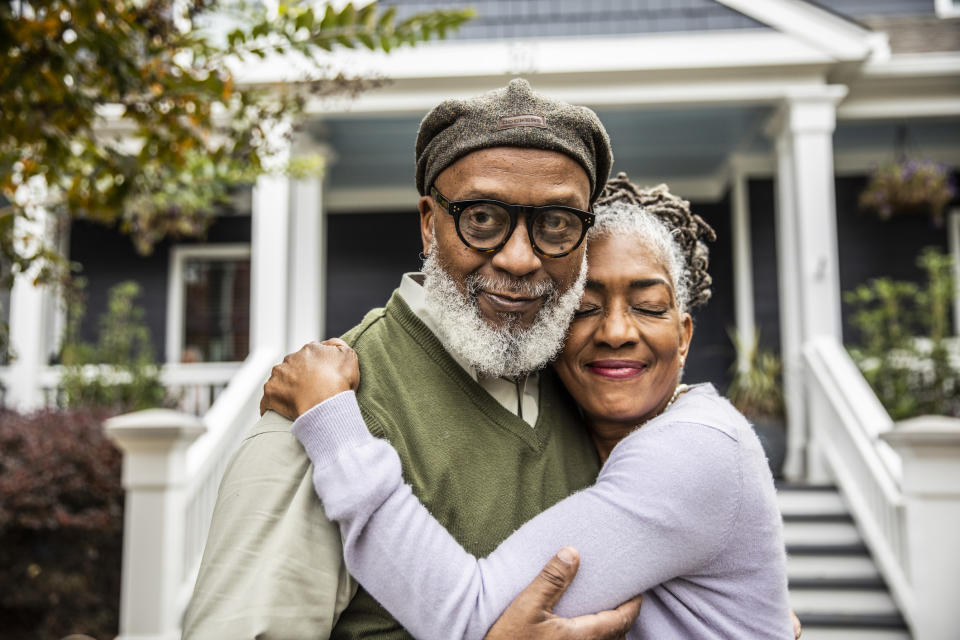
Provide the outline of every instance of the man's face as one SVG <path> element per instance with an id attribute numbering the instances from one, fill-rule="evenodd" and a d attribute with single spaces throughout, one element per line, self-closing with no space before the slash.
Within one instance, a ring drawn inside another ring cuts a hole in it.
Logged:
<path id="1" fill-rule="evenodd" d="M 453 218 L 430 197 L 426 196 L 420 199 L 421 227 L 424 253 L 435 257 L 466 298 L 475 296 L 478 310 L 487 324 L 496 329 L 506 326 L 522 330 L 530 328 L 549 295 L 541 292 L 552 290 L 562 296 L 577 280 L 584 257 L 584 244 L 560 259 L 539 257 L 530 245 L 525 214 L 519 217 L 517 225 L 505 246 L 495 253 L 482 253 L 465 246 L 458 236 Z M 515 204 L 539 206 L 552 204 L 568 206 L 584 210 L 589 208 L 590 184 L 586 172 L 575 160 L 562 153 L 536 149 L 496 147 L 470 153 L 446 168 L 435 180 L 435 187 L 451 201 L 484 198 Z"/>

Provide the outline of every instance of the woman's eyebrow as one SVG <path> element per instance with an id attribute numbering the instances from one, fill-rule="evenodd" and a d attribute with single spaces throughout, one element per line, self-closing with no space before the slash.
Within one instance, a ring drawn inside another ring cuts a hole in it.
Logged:
<path id="1" fill-rule="evenodd" d="M 657 277 L 634 280 L 629 283 L 629 288 L 634 289 L 644 289 L 660 285 L 670 288 L 669 282 L 662 278 Z M 585 284 L 585 288 L 589 290 L 600 292 L 606 291 L 607 287 L 604 282 L 597 280 L 592 280 L 588 278 Z"/>
<path id="2" fill-rule="evenodd" d="M 648 278 L 646 279 L 634 280 L 630 282 L 630 288 L 647 288 L 658 285 L 662 285 L 669 288 L 669 284 L 664 278 Z"/>
<path id="3" fill-rule="evenodd" d="M 588 278 L 585 284 L 585 289 L 591 290 L 593 291 L 602 292 L 606 290 L 606 285 L 602 281 L 592 280 Z"/>

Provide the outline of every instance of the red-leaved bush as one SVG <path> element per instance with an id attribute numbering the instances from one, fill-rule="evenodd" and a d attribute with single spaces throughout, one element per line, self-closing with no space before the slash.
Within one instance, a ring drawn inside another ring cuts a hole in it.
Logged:
<path id="1" fill-rule="evenodd" d="M 62 411 L 43 411 L 28 415 L 0 410 L 0 638 L 54 640 L 76 632 L 104 640 L 117 635 L 123 517 L 123 494 L 120 482 L 121 454 L 103 434 L 101 424 L 108 415 L 104 410 L 81 409 Z"/>

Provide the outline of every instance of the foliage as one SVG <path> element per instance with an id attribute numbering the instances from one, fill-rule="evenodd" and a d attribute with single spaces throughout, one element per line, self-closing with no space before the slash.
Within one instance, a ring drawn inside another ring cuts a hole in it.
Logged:
<path id="1" fill-rule="evenodd" d="M 84 313 L 81 290 L 74 290 L 69 297 L 67 329 L 62 354 L 64 370 L 59 384 L 64 407 L 94 406 L 109 407 L 119 412 L 162 406 L 165 399 L 165 389 L 159 377 L 159 368 L 155 359 L 143 309 L 134 303 L 141 290 L 136 282 L 126 281 L 113 287 L 109 290 L 107 311 L 100 318 L 98 345 L 84 344 L 79 338 L 79 329 Z M 111 368 L 106 371 L 94 365 L 106 365 Z"/>
<path id="2" fill-rule="evenodd" d="M 104 410 L 46 411 L 27 416 L 7 411 L 0 412 L 0 629 L 4 638 L 61 638 L 70 633 L 85 633 L 98 638 L 112 638 L 117 634 L 122 540 L 123 494 L 120 481 L 121 453 L 104 437 L 101 428 Z"/>
<path id="3" fill-rule="evenodd" d="M 231 186 L 245 181 L 283 160 L 283 139 L 310 97 L 356 93 L 385 81 L 352 77 L 331 71 L 329 52 L 339 47 L 387 50 L 443 36 L 470 18 L 471 10 L 441 10 L 397 20 L 394 8 L 383 10 L 376 4 L 315 10 L 312 3 L 281 0 L 276 3 L 204 0 L 31 0 L 0 3 L 0 252 L 9 266 L 0 275 L 8 287 L 11 274 L 28 271 L 41 282 L 64 272 L 56 248 L 37 242 L 40 232 L 23 221 L 39 221 L 42 208 L 53 213 L 55 222 L 76 216 L 114 225 L 131 234 L 138 249 L 147 253 L 164 234 L 192 235 L 204 232 L 211 220 L 212 205 L 224 201 Z M 233 73 L 239 64 L 263 59 L 286 71 L 304 68 L 303 77 L 267 85 L 241 84 Z M 225 20 L 232 24 L 225 36 L 215 28 Z"/>
<path id="4" fill-rule="evenodd" d="M 767 420 L 782 421 L 784 413 L 784 401 L 781 377 L 782 365 L 780 358 L 770 350 L 759 348 L 759 332 L 754 332 L 751 340 L 745 345 L 734 331 L 730 330 L 729 333 L 734 344 L 737 356 L 732 368 L 733 378 L 726 395 L 737 409 L 754 422 Z"/>
<path id="5" fill-rule="evenodd" d="M 958 193 L 949 169 L 946 165 L 928 160 L 916 160 L 904 158 L 897 162 L 878 167 L 872 172 L 869 184 L 860 195 L 859 202 L 861 208 L 875 210 L 884 220 L 898 213 L 923 213 L 932 216 L 937 225 L 943 225 L 945 207 Z"/>
<path id="6" fill-rule="evenodd" d="M 925 272 L 926 285 L 883 278 L 873 280 L 844 295 L 844 300 L 855 308 L 850 321 L 859 330 L 862 344 L 848 350 L 892 418 L 897 420 L 924 414 L 939 414 L 960 417 L 960 370 L 951 360 L 949 345 L 951 304 L 954 293 L 951 257 L 932 248 L 926 248 L 919 257 L 918 264 Z"/>

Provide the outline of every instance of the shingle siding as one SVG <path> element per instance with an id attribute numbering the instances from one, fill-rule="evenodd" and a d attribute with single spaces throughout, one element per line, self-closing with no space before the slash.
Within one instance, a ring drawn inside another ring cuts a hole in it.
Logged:
<path id="1" fill-rule="evenodd" d="M 872 16 L 896 16 L 935 15 L 935 0 L 823 0 L 813 3 L 832 11 L 855 19 Z"/>
<path id="2" fill-rule="evenodd" d="M 460 7 L 474 7 L 478 16 L 452 35 L 451 39 L 487 39 L 613 35 L 763 28 L 767 26 L 714 0 L 596 0 L 590 3 L 579 0 L 383 0 L 383 6 L 396 6 L 401 18 L 417 12 Z M 934 0 L 824 0 L 810 3 L 854 20 L 873 17 L 912 16 L 935 16 Z"/>
<path id="3" fill-rule="evenodd" d="M 384 0 L 383 6 L 396 6 L 401 18 L 417 12 L 446 8 L 473 7 L 478 15 L 453 35 L 452 39 L 486 39 L 635 34 L 734 29 L 766 28 L 762 24 L 712 0 L 598 0 L 590 3 L 579 0 Z"/>

